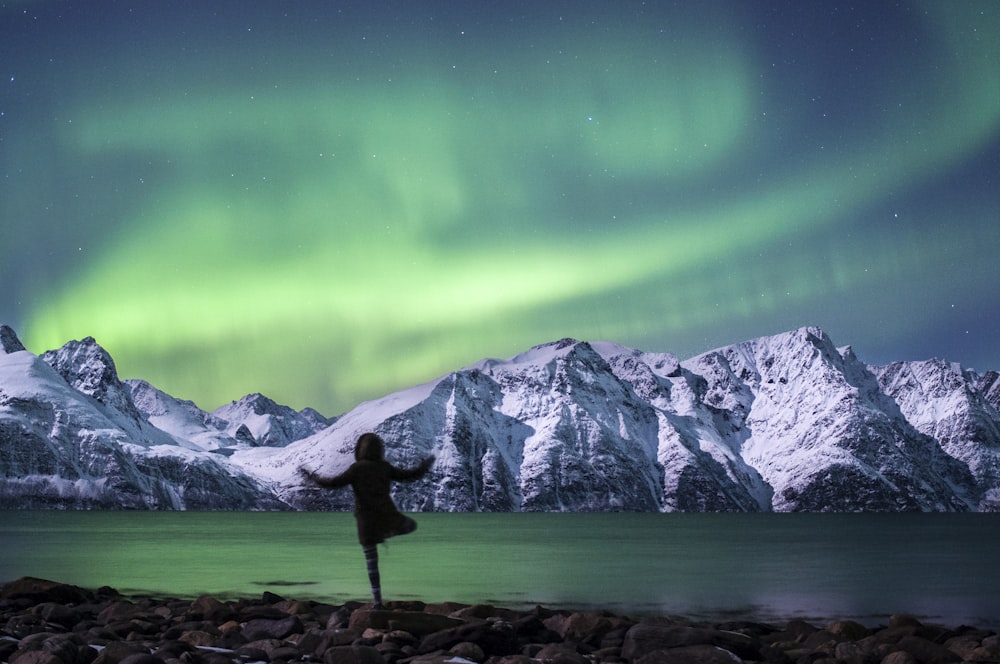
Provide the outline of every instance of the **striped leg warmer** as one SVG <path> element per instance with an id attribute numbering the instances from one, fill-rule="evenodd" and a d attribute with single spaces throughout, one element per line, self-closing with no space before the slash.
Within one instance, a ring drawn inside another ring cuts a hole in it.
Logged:
<path id="1" fill-rule="evenodd" d="M 363 548 L 370 585 L 374 603 L 373 609 L 380 610 L 382 606 L 381 588 L 378 564 L 378 556 L 377 545 L 365 545 Z"/>

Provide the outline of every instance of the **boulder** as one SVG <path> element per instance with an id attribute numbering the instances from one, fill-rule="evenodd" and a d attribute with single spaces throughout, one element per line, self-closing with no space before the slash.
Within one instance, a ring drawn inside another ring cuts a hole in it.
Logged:
<path id="1" fill-rule="evenodd" d="M 31 651 L 19 651 L 14 653 L 11 658 L 9 664 L 65 664 L 58 656 L 53 653 L 43 650 L 33 650 Z"/>
<path id="2" fill-rule="evenodd" d="M 304 627 L 300 619 L 296 616 L 290 616 L 282 620 L 264 619 L 256 619 L 246 623 L 243 628 L 243 636 L 250 642 L 263 639 L 275 639 L 282 640 L 293 634 L 300 634 L 304 633 Z"/>
<path id="3" fill-rule="evenodd" d="M 545 626 L 558 634 L 564 640 L 590 643 L 597 646 L 605 635 L 615 629 L 631 624 L 621 618 L 594 613 L 583 613 L 577 612 L 568 615 L 564 614 L 556 614 L 542 621 Z"/>
<path id="4" fill-rule="evenodd" d="M 944 646 L 918 636 L 908 636 L 901 638 L 897 645 L 900 649 L 909 653 L 921 664 L 949 664 L 962 661 L 962 657 Z"/>
<path id="5" fill-rule="evenodd" d="M 32 613 L 39 616 L 47 623 L 53 623 L 65 628 L 71 628 L 82 620 L 82 613 L 78 609 L 61 603 L 49 602 L 45 602 L 34 607 Z"/>
<path id="6" fill-rule="evenodd" d="M 120 664 L 165 664 L 163 659 L 160 658 L 148 653 L 137 653 L 128 656 L 121 661 Z"/>
<path id="7" fill-rule="evenodd" d="M 328 649 L 324 655 L 323 660 L 324 664 L 386 664 L 380 652 L 371 646 L 338 646 Z"/>
<path id="8" fill-rule="evenodd" d="M 27 599 L 36 604 L 47 602 L 62 604 L 80 604 L 95 600 L 93 594 L 77 586 L 31 577 L 22 577 L 0 587 L 0 599 Z"/>
<path id="9" fill-rule="evenodd" d="M 361 632 L 369 628 L 385 630 L 402 630 L 420 637 L 446 629 L 457 627 L 463 625 L 465 621 L 442 615 L 411 611 L 394 611 L 358 609 L 350 617 L 349 628 Z"/>
<path id="10" fill-rule="evenodd" d="M 149 654 L 149 648 L 138 642 L 113 641 L 106 644 L 92 664 L 119 664 L 131 655 L 140 654 Z"/>
<path id="11" fill-rule="evenodd" d="M 634 625 L 627 631 L 622 648 L 622 656 L 628 659 L 637 659 L 648 653 L 659 650 L 666 650 L 695 645 L 707 645 L 723 648 L 743 659 L 755 660 L 759 659 L 760 643 L 748 636 L 742 634 L 710 628 L 696 627 L 667 623 L 647 622 Z"/>
<path id="12" fill-rule="evenodd" d="M 899 650 L 890 653 L 881 659 L 880 664 L 917 664 L 916 658 L 911 654 L 905 651 Z"/>
<path id="13" fill-rule="evenodd" d="M 457 644 L 449 650 L 449 654 L 455 657 L 474 662 L 480 664 L 486 660 L 486 656 L 482 648 L 478 644 L 466 641 Z"/>
<path id="14" fill-rule="evenodd" d="M 355 630 L 335 628 L 337 629 L 328 629 L 321 632 L 318 642 L 314 642 L 311 638 L 306 637 L 299 643 L 303 650 L 310 650 L 317 657 L 322 657 L 327 650 L 334 647 L 352 645 L 361 635 Z"/>
<path id="15" fill-rule="evenodd" d="M 188 612 L 190 620 L 205 620 L 220 624 L 234 618 L 235 614 L 234 610 L 228 605 L 209 595 L 203 595 L 192 601 Z"/>
<path id="16" fill-rule="evenodd" d="M 706 644 L 698 644 L 654 651 L 645 654 L 636 660 L 636 664 L 743 664 L 743 660 L 731 652 L 723 648 Z"/>
<path id="17" fill-rule="evenodd" d="M 431 653 L 440 650 L 448 650 L 463 642 L 469 642 L 477 645 L 489 656 L 502 656 L 514 654 L 518 649 L 518 641 L 517 634 L 511 624 L 504 621 L 476 622 L 438 631 L 424 637 L 416 651 L 421 654 Z"/>
<path id="18" fill-rule="evenodd" d="M 859 641 L 867 636 L 872 632 L 868 628 L 855 621 L 846 620 L 832 622 L 827 628 L 828 632 L 840 638 L 852 641 Z"/>
<path id="19" fill-rule="evenodd" d="M 553 643 L 545 646 L 534 655 L 535 659 L 550 664 L 589 664 L 587 657 L 580 653 L 575 646 L 563 643 Z"/>

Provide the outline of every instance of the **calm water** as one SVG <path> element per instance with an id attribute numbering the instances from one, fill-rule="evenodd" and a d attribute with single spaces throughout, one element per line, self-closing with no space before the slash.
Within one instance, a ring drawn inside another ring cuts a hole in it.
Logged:
<path id="1" fill-rule="evenodd" d="M 893 613 L 912 613 L 948 624 L 1000 625 L 1000 516 L 980 514 L 827 515 L 811 514 L 448 514 L 416 514 L 419 530 L 379 548 L 385 598 L 434 601 L 487 602 L 508 606 L 602 607 L 624 613 L 660 612 L 707 618 L 750 617 L 764 620 L 853 618 L 874 625 Z M 0 583 L 28 574 L 94 588 L 107 584 L 123 592 L 192 597 L 205 592 L 223 597 L 258 596 L 264 589 L 293 598 L 333 601 L 368 600 L 367 578 L 350 513 L 15 512 L 0 512 Z"/>

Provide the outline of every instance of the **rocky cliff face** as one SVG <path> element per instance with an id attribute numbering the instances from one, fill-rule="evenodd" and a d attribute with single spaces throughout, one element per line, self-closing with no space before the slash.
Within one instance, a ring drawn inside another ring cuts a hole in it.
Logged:
<path id="1" fill-rule="evenodd" d="M 428 383 L 361 405 L 335 421 L 308 410 L 298 412 L 253 394 L 208 413 L 138 380 L 119 381 L 111 358 L 90 338 L 37 357 L 22 349 L 13 332 L 0 331 L 5 351 L 0 356 L 0 506 L 137 507 L 189 509 L 351 509 L 350 490 L 323 491 L 304 483 L 296 470 L 303 465 L 331 476 L 350 465 L 355 440 L 362 432 L 375 431 L 387 441 L 390 461 L 412 467 L 430 453 L 438 458 L 430 474 L 416 483 L 397 485 L 395 497 L 402 509 L 467 511 L 614 510 L 655 511 L 805 511 L 1000 510 L 1000 380 L 995 372 L 981 374 L 938 360 L 867 367 L 847 347 L 838 349 L 822 330 L 807 327 L 710 351 L 681 362 L 672 355 L 567 339 L 535 348 L 507 360 L 485 360 Z"/>

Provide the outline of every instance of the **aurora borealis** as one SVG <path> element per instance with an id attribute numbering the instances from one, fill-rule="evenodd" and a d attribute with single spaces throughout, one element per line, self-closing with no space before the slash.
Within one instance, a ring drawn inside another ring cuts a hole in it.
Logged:
<path id="1" fill-rule="evenodd" d="M 504 357 L 565 336 L 687 355 L 808 324 L 821 326 L 869 363 L 943 357 L 980 370 L 1000 369 L 1000 2 L 704 2 L 144 2 L 0 2 L 0 321 L 13 325 L 33 353 L 91 335 L 115 357 L 122 377 L 141 377 L 208 410 L 252 391 L 330 415 L 487 357 Z"/>

